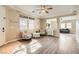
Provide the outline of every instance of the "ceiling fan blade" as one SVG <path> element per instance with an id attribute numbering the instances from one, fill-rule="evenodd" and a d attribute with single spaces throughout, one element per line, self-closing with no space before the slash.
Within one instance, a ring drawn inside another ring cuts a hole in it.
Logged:
<path id="1" fill-rule="evenodd" d="M 49 7 L 51 8 L 46 8 L 49 10 L 54 8 Z"/>
<path id="2" fill-rule="evenodd" d="M 50 13 L 48 11 L 54 8 L 50 7 L 45 6 L 47 5 L 40 5 L 41 8 L 40 8 L 35 9 L 31 12 L 34 13 L 38 11 L 39 11 L 39 14 L 44 13 Z"/>
<path id="3" fill-rule="evenodd" d="M 44 12 L 48 13 L 50 12 L 46 11 Z"/>

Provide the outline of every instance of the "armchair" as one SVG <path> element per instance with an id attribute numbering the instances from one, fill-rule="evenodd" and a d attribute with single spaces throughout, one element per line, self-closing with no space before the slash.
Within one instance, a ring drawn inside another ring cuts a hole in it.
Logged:
<path id="1" fill-rule="evenodd" d="M 39 38 L 40 37 L 40 33 L 41 32 L 37 31 L 33 33 L 33 38 Z"/>
<path id="2" fill-rule="evenodd" d="M 32 34 L 27 34 L 27 32 L 25 31 L 23 32 L 22 33 L 22 39 L 27 39 L 25 40 L 30 39 L 32 38 Z"/>

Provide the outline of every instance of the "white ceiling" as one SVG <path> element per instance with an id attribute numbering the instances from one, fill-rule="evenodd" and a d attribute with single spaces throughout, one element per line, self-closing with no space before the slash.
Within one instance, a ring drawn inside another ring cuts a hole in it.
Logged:
<path id="1" fill-rule="evenodd" d="M 38 11 L 34 13 L 31 12 L 35 9 L 41 8 L 40 7 L 40 5 L 13 5 L 9 7 L 12 7 L 18 10 L 27 14 L 27 15 L 39 18 L 48 18 L 58 16 L 65 15 L 73 13 L 73 12 L 75 9 L 74 10 L 75 6 L 71 5 L 48 5 L 48 7 L 52 7 L 54 9 L 50 10 L 49 11 L 48 15 L 47 13 L 38 14 L 40 13 Z M 76 6 L 77 8 L 79 7 L 77 6 Z"/>

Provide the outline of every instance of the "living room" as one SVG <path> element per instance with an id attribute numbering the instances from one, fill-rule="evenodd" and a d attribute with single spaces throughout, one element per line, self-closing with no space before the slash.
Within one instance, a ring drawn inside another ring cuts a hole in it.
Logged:
<path id="1" fill-rule="evenodd" d="M 0 39 L 3 39 L 1 40 L 0 41 L 0 53 L 4 53 L 5 55 L 5 53 L 14 54 L 34 54 L 32 53 L 37 54 L 50 54 L 67 53 L 79 53 L 78 48 L 79 50 L 78 42 L 79 44 L 79 39 L 78 35 L 79 35 L 78 31 L 79 27 L 78 28 L 79 22 L 78 24 L 79 20 L 78 21 L 79 13 L 79 6 L 67 5 L 69 6 L 65 5 L 8 5 L 2 6 L 1 4 L 0 9 L 0 14 L 1 18 L 0 23 L 1 21 L 0 28 L 0 37 L 1 35 Z"/>

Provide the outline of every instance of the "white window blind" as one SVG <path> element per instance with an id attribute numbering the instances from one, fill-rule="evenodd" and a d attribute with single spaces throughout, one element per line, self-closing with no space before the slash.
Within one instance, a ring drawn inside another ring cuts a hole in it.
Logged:
<path id="1" fill-rule="evenodd" d="M 27 18 L 20 18 L 20 30 L 23 31 L 27 30 Z"/>
<path id="2" fill-rule="evenodd" d="M 34 30 L 35 26 L 34 27 L 35 21 L 30 19 L 29 20 L 29 28 L 30 30 Z"/>

